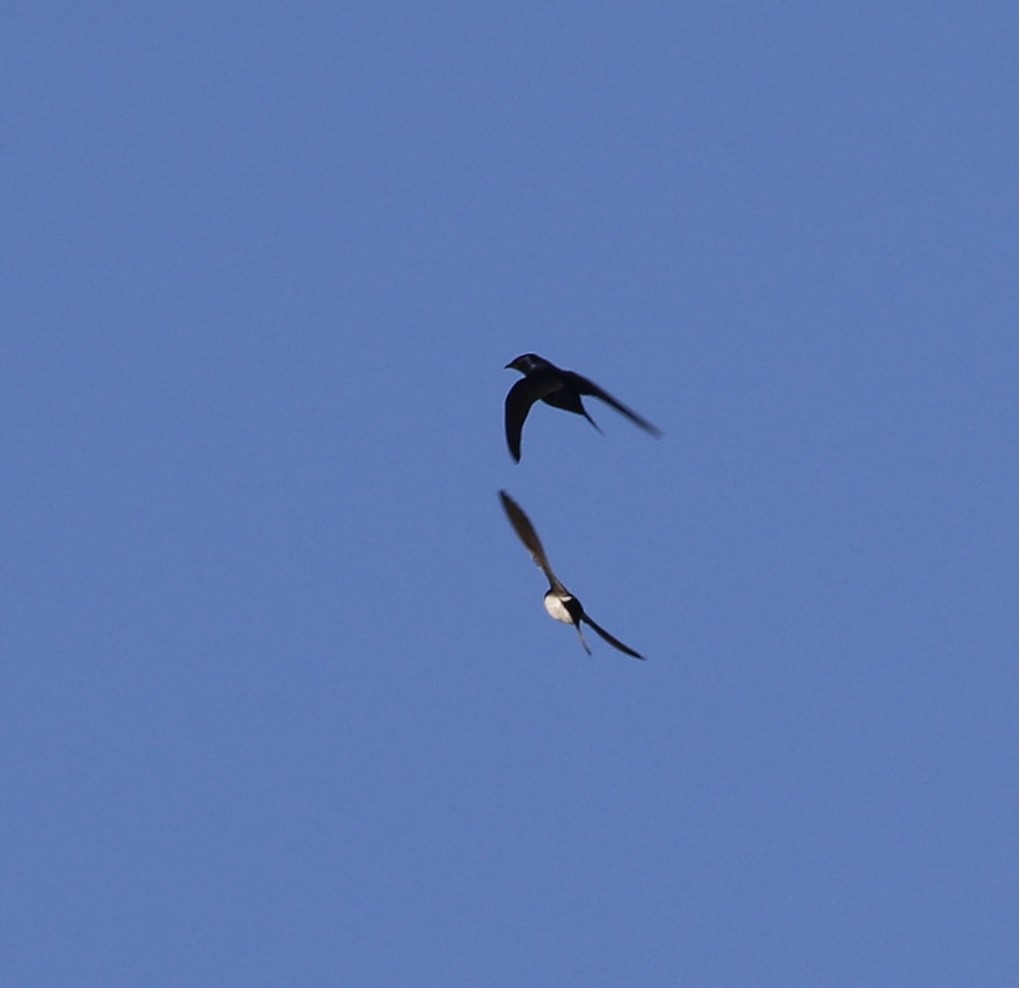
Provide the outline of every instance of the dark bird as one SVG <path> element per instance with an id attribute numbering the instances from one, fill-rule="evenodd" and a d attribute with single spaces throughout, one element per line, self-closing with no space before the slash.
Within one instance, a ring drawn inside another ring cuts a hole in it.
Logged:
<path id="1" fill-rule="evenodd" d="M 568 370 L 563 370 L 536 354 L 528 353 L 519 356 L 506 365 L 506 369 L 514 369 L 526 375 L 511 387 L 505 402 L 505 427 L 508 446 L 515 461 L 519 462 L 521 455 L 521 436 L 524 423 L 533 404 L 539 400 L 554 407 L 583 416 L 600 432 L 599 428 L 582 404 L 582 395 L 597 397 L 611 406 L 656 438 L 663 434 L 651 423 L 620 402 L 587 378 Z"/>
<path id="2" fill-rule="evenodd" d="M 592 654 L 581 629 L 581 622 L 585 622 L 608 643 L 623 653 L 638 659 L 644 659 L 642 655 L 621 642 L 606 631 L 587 615 L 579 600 L 569 592 L 553 572 L 541 542 L 530 520 L 520 507 L 503 489 L 499 492 L 503 507 L 517 535 L 531 554 L 533 560 L 549 581 L 550 588 L 544 596 L 544 606 L 549 615 L 556 620 L 573 625 L 577 630 L 582 645 L 587 653 Z"/>

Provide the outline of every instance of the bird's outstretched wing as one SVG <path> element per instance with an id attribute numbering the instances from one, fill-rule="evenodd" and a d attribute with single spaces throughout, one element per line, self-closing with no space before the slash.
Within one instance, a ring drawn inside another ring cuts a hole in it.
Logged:
<path id="1" fill-rule="evenodd" d="M 634 650 L 618 640 L 595 622 L 585 613 L 582 619 L 586 623 L 601 637 L 609 644 L 618 650 L 634 658 L 643 660 L 644 656 Z"/>
<path id="2" fill-rule="evenodd" d="M 578 374 L 570 372 L 570 381 L 582 395 L 588 395 L 599 399 L 605 402 L 627 417 L 637 425 L 658 439 L 662 436 L 661 430 L 590 380 Z"/>
<path id="3" fill-rule="evenodd" d="M 580 621 L 574 625 L 580 638 L 580 641 L 584 649 L 589 656 L 593 654 L 584 635 Z"/>
<path id="4" fill-rule="evenodd" d="M 531 374 L 520 379 L 510 388 L 505 401 L 505 428 L 508 447 L 514 460 L 519 463 L 521 455 L 521 436 L 524 423 L 529 412 L 534 403 L 549 394 L 560 389 L 562 385 L 561 379 L 551 374 Z"/>
<path id="5" fill-rule="evenodd" d="M 542 544 L 530 520 L 521 508 L 508 494 L 505 490 L 501 490 L 499 494 L 504 509 L 517 535 L 531 554 L 532 558 L 536 564 L 543 572 L 553 588 L 568 592 L 553 572 Z"/>

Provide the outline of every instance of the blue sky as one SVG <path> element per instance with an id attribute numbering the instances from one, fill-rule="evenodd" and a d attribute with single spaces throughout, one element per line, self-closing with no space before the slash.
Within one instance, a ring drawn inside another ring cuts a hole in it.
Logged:
<path id="1" fill-rule="evenodd" d="M 1015 13 L 1006 4 L 738 4 L 49 4 L 7 12 L 2 37 L 2 417 L 0 691 L 0 975 L 16 985 L 380 985 L 1001 986 L 1015 977 L 1016 675 Z M 514 466 L 501 433 L 508 360 L 529 350 L 588 375 L 664 429 L 659 443 L 595 402 L 602 437 L 578 418 L 536 407 Z M 497 489 L 506 487 L 530 514 L 560 575 L 600 623 L 649 657 L 637 664 L 592 638 L 593 657 L 541 608 L 545 584 L 501 515 Z"/>

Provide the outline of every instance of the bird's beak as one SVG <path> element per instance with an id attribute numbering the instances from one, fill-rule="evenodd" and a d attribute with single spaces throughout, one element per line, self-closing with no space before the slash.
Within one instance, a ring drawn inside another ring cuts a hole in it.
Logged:
<path id="1" fill-rule="evenodd" d="M 512 361 L 504 366 L 504 369 L 514 369 L 514 366 Z"/>

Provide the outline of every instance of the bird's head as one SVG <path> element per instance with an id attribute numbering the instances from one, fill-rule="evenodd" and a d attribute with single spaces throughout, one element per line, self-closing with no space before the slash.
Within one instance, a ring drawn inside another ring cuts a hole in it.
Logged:
<path id="1" fill-rule="evenodd" d="M 541 369 L 546 369 L 552 366 L 547 360 L 533 353 L 526 353 L 517 357 L 505 366 L 505 369 L 513 369 L 525 374 Z"/>

